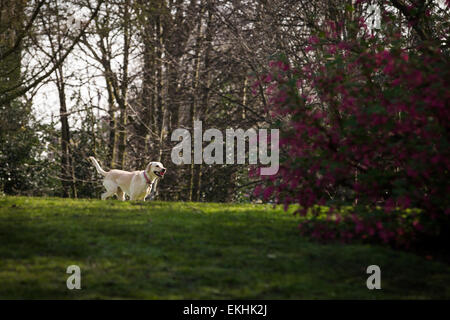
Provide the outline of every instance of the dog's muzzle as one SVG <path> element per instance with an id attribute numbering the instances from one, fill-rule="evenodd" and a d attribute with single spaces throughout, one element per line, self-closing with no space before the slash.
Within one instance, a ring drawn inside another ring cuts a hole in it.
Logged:
<path id="1" fill-rule="evenodd" d="M 166 171 L 166 169 L 162 169 L 161 171 L 154 171 L 154 174 L 161 178 L 163 177 Z"/>

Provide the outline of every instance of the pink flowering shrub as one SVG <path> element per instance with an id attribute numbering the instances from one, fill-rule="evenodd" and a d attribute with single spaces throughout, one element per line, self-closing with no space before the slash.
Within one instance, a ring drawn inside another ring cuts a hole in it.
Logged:
<path id="1" fill-rule="evenodd" d="M 311 37 L 306 52 L 310 53 L 312 62 L 300 67 L 291 65 L 286 58 L 270 62 L 270 72 L 260 78 L 256 85 L 263 84 L 269 97 L 269 111 L 280 127 L 280 170 L 276 176 L 264 177 L 266 183 L 254 192 L 283 205 L 298 204 L 300 213 L 311 217 L 300 225 L 301 232 L 315 238 L 347 240 L 357 238 L 406 245 L 422 233 L 436 234 L 449 227 L 450 199 L 449 171 L 450 167 L 450 64 L 448 58 L 437 48 L 405 49 L 401 35 L 390 23 L 390 16 L 384 12 L 382 36 L 375 36 L 368 31 L 362 19 L 356 20 L 351 26 L 358 36 L 354 40 L 342 41 L 338 30 L 344 27 L 329 23 L 320 37 Z M 341 206 L 350 204 L 353 208 L 352 212 L 339 216 Z M 316 205 L 326 205 L 332 209 L 323 215 Z M 407 208 L 418 208 L 422 213 L 405 213 Z"/>
<path id="2" fill-rule="evenodd" d="M 345 209 L 341 209 L 338 213 L 332 214 L 327 213 L 323 214 L 313 214 L 302 220 L 298 227 L 301 235 L 305 235 L 317 240 L 324 241 L 335 240 L 343 242 L 347 242 L 358 239 L 368 242 L 377 242 L 407 248 L 420 239 L 424 232 L 426 232 L 431 235 L 436 235 L 439 230 L 434 222 L 429 219 L 423 219 L 422 213 L 417 209 L 413 209 L 399 210 L 392 214 L 386 214 L 382 209 L 365 209 L 360 207 L 357 211 L 352 207 Z"/>

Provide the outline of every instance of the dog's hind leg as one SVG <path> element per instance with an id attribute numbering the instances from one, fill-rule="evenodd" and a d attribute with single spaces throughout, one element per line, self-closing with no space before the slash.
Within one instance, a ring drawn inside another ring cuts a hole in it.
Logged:
<path id="1" fill-rule="evenodd" d="M 105 200 L 110 197 L 114 195 L 116 193 L 112 192 L 106 191 L 108 192 L 102 193 L 101 198 L 103 200 Z"/>
<path id="2" fill-rule="evenodd" d="M 105 200 L 110 197 L 117 193 L 118 186 L 114 183 L 115 182 L 105 180 L 103 183 L 106 189 L 106 192 L 101 195 L 101 199 L 104 200 Z"/>

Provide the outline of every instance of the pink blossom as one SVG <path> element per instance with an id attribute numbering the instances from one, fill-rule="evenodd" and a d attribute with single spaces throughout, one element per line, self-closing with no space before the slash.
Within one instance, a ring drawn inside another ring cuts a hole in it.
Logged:
<path id="1" fill-rule="evenodd" d="M 412 221 L 414 222 L 412 223 L 415 228 L 419 231 L 422 231 L 424 229 L 422 225 L 421 225 L 419 221 L 415 220 L 416 221 Z"/>

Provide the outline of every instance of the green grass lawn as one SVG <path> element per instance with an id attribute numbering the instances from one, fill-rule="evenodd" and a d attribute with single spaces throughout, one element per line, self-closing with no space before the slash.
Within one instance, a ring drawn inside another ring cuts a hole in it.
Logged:
<path id="1" fill-rule="evenodd" d="M 298 218 L 270 206 L 207 203 L 133 202 L 31 198 L 23 197 L 0 197 L 0 298 L 5 299 L 120 299 L 125 298 L 140 299 L 317 299 L 354 298 L 358 299 L 425 298 L 450 298 L 450 267 L 445 264 L 380 246 L 331 244 L 319 244 L 300 237 L 297 230 Z M 381 267 L 381 290 L 368 290 L 366 286 L 366 267 L 372 263 Z M 73 264 L 81 266 L 81 290 L 68 290 L 66 286 L 66 267 Z"/>

